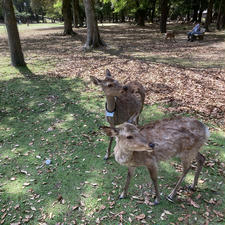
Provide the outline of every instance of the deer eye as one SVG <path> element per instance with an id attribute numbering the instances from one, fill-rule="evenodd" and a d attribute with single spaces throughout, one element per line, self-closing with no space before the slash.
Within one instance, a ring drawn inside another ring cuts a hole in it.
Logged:
<path id="1" fill-rule="evenodd" d="M 129 135 L 128 137 L 127 135 L 127 139 L 133 139 L 133 136 Z"/>
<path id="2" fill-rule="evenodd" d="M 106 85 L 109 87 L 110 87 L 114 86 L 111 84 Z"/>

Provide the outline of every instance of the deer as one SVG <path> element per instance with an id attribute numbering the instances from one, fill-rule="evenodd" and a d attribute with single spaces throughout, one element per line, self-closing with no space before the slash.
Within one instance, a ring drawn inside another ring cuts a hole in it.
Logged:
<path id="1" fill-rule="evenodd" d="M 165 35 L 165 40 L 169 40 L 167 39 L 169 38 L 171 42 L 173 40 L 175 42 L 176 42 L 175 37 L 175 32 L 173 31 L 168 31 Z"/>
<path id="2" fill-rule="evenodd" d="M 145 97 L 145 90 L 141 83 L 136 81 L 132 81 L 124 85 L 120 84 L 118 81 L 113 78 L 109 70 L 107 68 L 105 79 L 101 80 L 93 76 L 90 76 L 91 81 L 96 85 L 100 86 L 106 97 L 106 102 L 105 106 L 106 114 L 106 119 L 110 126 L 110 127 L 114 127 L 118 125 L 128 121 L 131 123 L 138 124 L 139 116 L 143 108 Z M 106 161 L 110 157 L 111 153 L 111 148 L 113 140 L 113 137 L 110 137 L 110 139 L 106 154 L 104 158 Z"/>
<path id="3" fill-rule="evenodd" d="M 121 199 L 127 197 L 128 188 L 136 167 L 141 166 L 147 167 L 154 187 L 155 193 L 154 205 L 159 204 L 160 198 L 157 177 L 157 166 L 160 161 L 165 161 L 172 157 L 177 156 L 181 159 L 183 170 L 182 174 L 172 191 L 167 197 L 168 200 L 172 202 L 181 183 L 190 169 L 192 161 L 196 158 L 197 164 L 194 180 L 192 185 L 189 188 L 194 191 L 198 182 L 198 179 L 204 163 L 205 158 L 199 151 L 201 147 L 205 144 L 210 135 L 209 129 L 201 122 L 193 118 L 185 117 L 174 117 L 176 118 L 165 119 L 149 123 L 139 128 L 135 125 L 126 122 L 115 128 L 105 126 L 101 127 L 106 135 L 112 137 L 116 137 L 116 143 L 114 150 L 115 160 L 120 164 L 128 167 L 128 172 L 125 186 L 120 196 Z"/>

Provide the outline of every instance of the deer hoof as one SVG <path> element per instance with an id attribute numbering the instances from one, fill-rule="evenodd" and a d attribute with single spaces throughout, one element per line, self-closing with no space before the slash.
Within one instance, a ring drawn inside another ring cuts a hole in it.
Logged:
<path id="1" fill-rule="evenodd" d="M 119 199 L 123 199 L 127 197 L 123 192 L 119 197 Z"/>
<path id="2" fill-rule="evenodd" d="M 154 201 L 154 205 L 158 205 L 159 203 L 159 202 L 158 198 L 155 198 Z"/>
<path id="3" fill-rule="evenodd" d="M 165 198 L 167 198 L 167 200 L 173 203 L 174 203 L 173 198 L 169 195 Z"/>
<path id="4" fill-rule="evenodd" d="M 106 154 L 104 157 L 104 160 L 108 160 L 109 158 L 108 154 L 107 156 Z"/>

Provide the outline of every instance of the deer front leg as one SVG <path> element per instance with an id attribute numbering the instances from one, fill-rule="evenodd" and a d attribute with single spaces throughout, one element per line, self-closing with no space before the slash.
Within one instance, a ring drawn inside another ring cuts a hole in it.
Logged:
<path id="1" fill-rule="evenodd" d="M 160 197 L 159 192 L 157 178 L 158 180 L 157 175 L 157 167 L 153 165 L 154 166 L 148 166 L 148 170 L 151 178 L 153 182 L 154 187 L 156 196 L 155 195 L 154 203 L 155 205 L 159 204 Z"/>
<path id="2" fill-rule="evenodd" d="M 196 170 L 193 184 L 189 187 L 191 190 L 195 191 L 195 188 L 198 182 L 198 179 L 204 163 L 205 162 L 205 158 L 202 154 L 198 152 L 196 159 L 197 161 L 197 168 Z"/>
<path id="3" fill-rule="evenodd" d="M 120 196 L 120 199 L 122 199 L 126 197 L 127 195 L 128 190 L 130 182 L 131 179 L 134 173 L 135 169 L 135 167 L 128 167 L 128 171 L 126 183 L 123 191 Z"/>
<path id="4" fill-rule="evenodd" d="M 110 156 L 111 152 L 111 148 L 113 140 L 113 137 L 110 137 L 110 139 L 108 147 L 106 154 L 104 158 L 106 161 Z"/>

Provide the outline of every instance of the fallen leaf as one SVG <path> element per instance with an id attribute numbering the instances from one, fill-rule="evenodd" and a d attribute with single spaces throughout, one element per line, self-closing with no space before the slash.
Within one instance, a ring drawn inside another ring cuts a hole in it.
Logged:
<path id="1" fill-rule="evenodd" d="M 141 220 L 145 218 L 146 217 L 145 214 L 143 214 L 143 213 L 135 217 L 137 220 Z"/>
<path id="2" fill-rule="evenodd" d="M 196 208 L 200 208 L 200 206 L 190 198 L 189 200 L 191 205 Z"/>
<path id="3" fill-rule="evenodd" d="M 178 217 L 178 221 L 180 221 L 180 222 L 184 220 L 184 218 L 182 217 Z"/>

